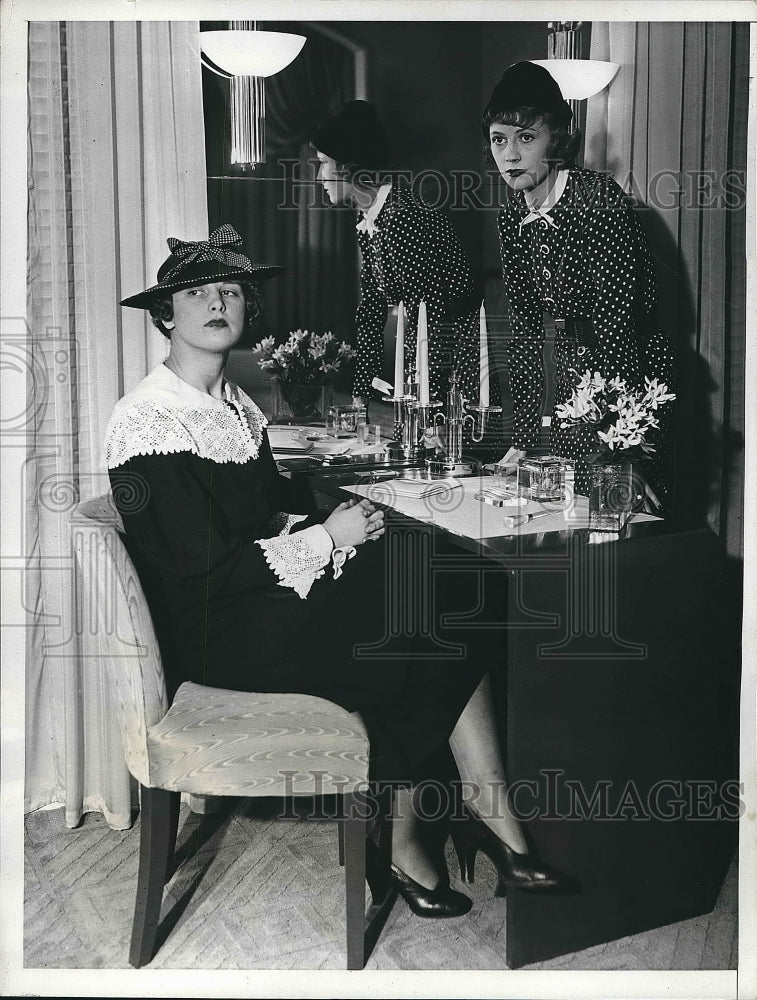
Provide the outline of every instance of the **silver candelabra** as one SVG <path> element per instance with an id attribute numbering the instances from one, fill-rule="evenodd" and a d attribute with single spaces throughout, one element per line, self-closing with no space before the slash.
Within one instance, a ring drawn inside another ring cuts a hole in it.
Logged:
<path id="1" fill-rule="evenodd" d="M 453 371 L 450 378 L 450 386 L 446 396 L 446 412 L 435 414 L 435 424 L 444 426 L 444 455 L 427 458 L 426 463 L 431 473 L 449 476 L 470 475 L 476 471 L 476 463 L 462 459 L 463 427 L 468 421 L 471 428 L 471 438 L 474 443 L 480 443 L 483 439 L 489 415 L 501 412 L 501 406 L 473 405 L 463 398 L 458 385 L 456 372 Z"/>
<path id="2" fill-rule="evenodd" d="M 391 397 L 395 410 L 395 425 L 401 428 L 401 441 L 394 444 L 394 450 L 401 450 L 403 459 L 416 461 L 423 458 L 430 473 L 448 476 L 469 475 L 476 471 L 475 463 L 462 459 L 463 428 L 466 421 L 470 422 L 473 443 L 480 443 L 483 439 L 489 415 L 501 412 L 501 407 L 473 405 L 463 398 L 459 389 L 456 372 L 452 371 L 449 390 L 446 394 L 445 412 L 432 413 L 443 405 L 437 400 L 422 405 L 418 399 L 418 384 L 414 372 L 410 370 L 407 382 L 403 383 L 400 393 Z M 428 456 L 429 449 L 424 442 L 424 431 L 444 426 L 444 454 Z"/>
<path id="3" fill-rule="evenodd" d="M 402 429 L 400 442 L 394 442 L 394 449 L 400 448 L 403 459 L 416 461 L 425 456 L 428 449 L 423 441 L 425 430 L 433 425 L 431 413 L 441 405 L 439 401 L 431 401 L 426 404 L 419 403 L 419 385 L 414 370 L 409 370 L 408 380 L 401 385 L 399 395 L 395 387 L 395 395 L 389 399 L 394 404 L 395 424 Z"/>

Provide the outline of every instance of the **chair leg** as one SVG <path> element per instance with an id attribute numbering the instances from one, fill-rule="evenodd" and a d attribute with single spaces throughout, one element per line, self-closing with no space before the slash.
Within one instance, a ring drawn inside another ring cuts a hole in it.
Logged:
<path id="1" fill-rule="evenodd" d="M 347 963 L 348 970 L 359 970 L 365 967 L 365 875 L 366 841 L 368 826 L 367 818 L 361 812 L 356 797 L 347 793 L 343 799 L 345 818 L 343 822 L 344 841 Z"/>
<path id="2" fill-rule="evenodd" d="M 345 848 L 344 843 L 344 820 L 340 819 L 337 821 L 338 841 L 338 855 L 339 865 L 343 867 L 345 863 L 345 859 L 344 852 Z"/>
<path id="3" fill-rule="evenodd" d="M 171 855 L 174 849 L 180 797 L 179 793 L 141 786 L 140 852 L 138 882 L 129 961 L 131 965 L 138 968 L 148 963 L 153 958 L 165 881 Z"/>
<path id="4" fill-rule="evenodd" d="M 171 794 L 169 809 L 168 848 L 166 862 L 166 870 L 164 878 L 164 885 L 170 880 L 174 873 L 175 855 L 176 844 L 181 801 L 181 797 L 180 793 Z"/>

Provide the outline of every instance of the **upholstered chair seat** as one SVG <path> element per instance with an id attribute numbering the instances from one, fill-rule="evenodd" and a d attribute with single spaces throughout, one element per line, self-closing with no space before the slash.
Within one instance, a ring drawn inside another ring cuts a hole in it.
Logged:
<path id="1" fill-rule="evenodd" d="M 180 686 L 170 708 L 159 722 L 148 728 L 147 741 L 151 783 L 167 790 L 222 796 L 254 796 L 313 795 L 313 773 L 318 773 L 322 794 L 340 793 L 347 786 L 356 788 L 367 779 L 367 735 L 361 718 L 322 698 L 299 694 L 266 694 L 231 691 L 186 682 Z"/>

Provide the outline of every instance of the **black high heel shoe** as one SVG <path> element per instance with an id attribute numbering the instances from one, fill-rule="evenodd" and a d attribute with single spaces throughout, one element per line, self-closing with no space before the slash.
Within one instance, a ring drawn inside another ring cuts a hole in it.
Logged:
<path id="1" fill-rule="evenodd" d="M 516 852 L 500 839 L 483 821 L 469 813 L 463 822 L 452 821 L 451 836 L 460 866 L 461 878 L 467 884 L 473 884 L 476 853 L 480 850 L 488 856 L 496 868 L 499 879 L 497 895 L 504 895 L 507 886 L 530 891 L 564 890 L 570 887 L 570 880 L 529 854 Z"/>
<path id="2" fill-rule="evenodd" d="M 471 898 L 450 888 L 448 880 L 441 880 L 434 889 L 428 889 L 408 876 L 388 860 L 369 838 L 367 842 L 366 875 L 374 904 L 379 904 L 385 897 L 389 887 L 393 886 L 406 902 L 415 915 L 428 918 L 448 918 L 462 916 L 472 908 Z"/>

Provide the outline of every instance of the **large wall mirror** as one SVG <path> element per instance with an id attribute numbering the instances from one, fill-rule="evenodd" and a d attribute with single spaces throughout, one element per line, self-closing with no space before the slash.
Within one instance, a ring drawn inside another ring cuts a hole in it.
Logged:
<path id="1" fill-rule="evenodd" d="M 279 341 L 298 327 L 332 332 L 340 339 L 354 342 L 354 319 L 358 290 L 358 257 L 354 212 L 331 207 L 316 180 L 313 152 L 307 141 L 314 128 L 334 110 L 356 97 L 373 101 L 390 137 L 391 167 L 404 173 L 432 205 L 445 212 L 457 231 L 485 292 L 492 337 L 507 334 L 507 312 L 502 293 L 496 225 L 498 179 L 484 157 L 479 115 L 492 81 L 504 66 L 518 58 L 537 58 L 545 56 L 546 23 L 510 23 L 391 21 L 331 22 L 265 21 L 258 28 L 301 33 L 308 41 L 291 65 L 266 80 L 265 162 L 248 168 L 231 165 L 230 84 L 206 68 L 203 72 L 209 219 L 211 229 L 225 221 L 234 224 L 258 261 L 285 264 L 287 272 L 267 286 L 261 335 L 271 334 Z M 267 384 L 249 351 L 234 351 L 230 363 L 230 375 L 265 405 Z M 386 332 L 385 377 L 390 379 L 395 317 L 391 312 Z M 226 28 L 229 22 L 201 22 L 202 30 Z M 347 374 L 336 387 L 347 392 L 350 380 Z"/>
<path id="2" fill-rule="evenodd" d="M 503 348 L 510 333 L 497 234 L 498 177 L 485 155 L 479 115 L 504 69 L 518 60 L 547 58 L 549 30 L 547 21 L 265 21 L 258 27 L 305 34 L 306 44 L 291 66 L 267 80 L 266 163 L 244 173 L 229 164 L 228 83 L 203 70 L 210 226 L 229 220 L 238 228 L 258 260 L 285 264 L 288 272 L 268 285 L 261 333 L 283 339 L 290 330 L 307 327 L 353 342 L 358 281 L 355 213 L 328 206 L 318 185 L 307 138 L 319 121 L 352 97 L 365 97 L 374 103 L 390 138 L 392 166 L 407 173 L 415 185 L 425 176 L 421 193 L 449 217 L 483 286 L 489 324 L 490 356 L 502 384 L 505 409 L 510 398 Z M 725 205 L 726 211 L 703 211 L 689 189 L 707 177 L 743 178 L 746 164 L 746 102 L 748 74 L 748 27 L 744 24 L 693 22 L 583 22 L 583 55 L 615 59 L 623 66 L 605 101 L 580 102 L 578 121 L 586 133 L 583 166 L 613 174 L 633 197 L 654 258 L 659 298 L 659 319 L 678 349 L 680 387 L 679 468 L 688 480 L 679 493 L 699 515 L 713 504 L 701 485 L 727 473 L 721 450 L 734 448 L 726 433 L 732 400 L 742 405 L 738 382 L 744 364 L 744 199 L 723 197 L 707 206 Z M 266 381 L 250 352 L 237 351 L 229 374 L 265 404 Z M 546 413 L 553 390 L 552 327 L 545 321 Z M 385 333 L 385 357 L 391 366 L 393 326 L 391 315 Z M 704 453 L 712 467 L 700 475 Z"/>

